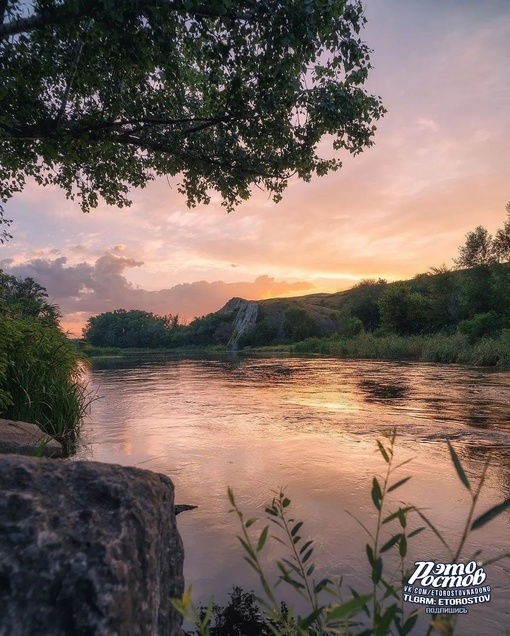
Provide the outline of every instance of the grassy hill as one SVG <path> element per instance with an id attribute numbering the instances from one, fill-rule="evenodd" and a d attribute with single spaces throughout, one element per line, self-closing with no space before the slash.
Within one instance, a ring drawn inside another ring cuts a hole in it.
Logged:
<path id="1" fill-rule="evenodd" d="M 151 315 L 139 316 L 142 312 L 114 312 L 117 319 L 134 321 L 136 313 L 145 333 L 152 333 L 152 344 L 143 344 L 140 330 L 130 338 L 128 328 L 122 327 L 123 339 L 134 344 L 120 344 L 114 341 L 88 341 L 95 346 L 146 346 L 172 348 L 192 347 L 201 348 L 213 346 L 233 350 L 269 346 L 291 345 L 298 351 L 329 353 L 341 356 L 426 359 L 441 361 L 469 361 L 463 355 L 479 346 L 486 347 L 476 359 L 491 364 L 499 363 L 507 341 L 510 347 L 510 263 L 453 271 L 444 270 L 419 275 L 410 280 L 391 283 L 381 280 L 365 280 L 348 290 L 330 294 L 321 293 L 289 298 L 279 298 L 257 301 L 233 298 L 219 311 L 194 320 L 188 325 L 161 323 L 162 318 Z M 162 324 L 151 330 L 142 324 L 149 318 Z M 108 329 L 108 335 L 115 334 L 119 329 Z"/>

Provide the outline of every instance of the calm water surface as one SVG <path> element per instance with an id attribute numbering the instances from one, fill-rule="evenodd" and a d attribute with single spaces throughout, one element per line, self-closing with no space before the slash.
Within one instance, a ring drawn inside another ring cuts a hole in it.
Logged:
<path id="1" fill-rule="evenodd" d="M 176 484 L 176 502 L 199 505 L 196 511 L 181 514 L 178 519 L 186 550 L 185 577 L 199 601 L 214 593 L 217 601 L 224 602 L 234 582 L 249 590 L 258 586 L 242 557 L 236 536 L 236 519 L 228 512 L 227 485 L 234 489 L 239 505 L 251 516 L 261 515 L 274 490 L 284 485 L 296 517 L 304 519 L 307 532 L 315 538 L 317 575 L 344 576 L 345 581 L 362 592 L 368 591 L 364 533 L 348 511 L 372 528 L 375 520 L 370 494 L 372 475 L 383 473 L 384 463 L 375 449 L 377 436 L 382 429 L 398 428 L 397 458 L 414 460 L 401 469 L 401 476 L 414 476 L 392 499 L 394 508 L 401 501 L 421 506 L 452 545 L 456 545 L 464 525 L 470 498 L 453 470 L 445 440 L 452 439 L 470 478 L 476 481 L 488 452 L 494 461 L 478 507 L 479 512 L 510 496 L 510 373 L 451 366 L 310 358 L 243 358 L 183 359 L 153 356 L 97 361 L 90 373 L 90 386 L 100 397 L 84 427 L 78 458 L 137 466 L 168 474 Z M 493 587 L 492 602 L 470 607 L 468 615 L 459 618 L 458 636 L 504 634 L 503 627 L 510 627 L 510 560 L 487 566 L 487 583 Z M 482 559 L 510 551 L 510 516 L 506 512 L 493 523 L 474 533 L 464 555 L 468 558 L 476 549 L 483 549 Z M 445 550 L 431 532 L 424 532 L 412 542 L 408 561 L 446 559 Z M 269 545 L 265 559 L 269 569 L 280 552 L 276 543 Z"/>

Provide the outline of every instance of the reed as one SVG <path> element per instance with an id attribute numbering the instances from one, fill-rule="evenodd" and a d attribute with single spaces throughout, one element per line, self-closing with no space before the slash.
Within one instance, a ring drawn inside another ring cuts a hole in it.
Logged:
<path id="1" fill-rule="evenodd" d="M 43 431 L 61 443 L 67 455 L 72 451 L 84 415 L 93 398 L 83 381 L 83 372 L 87 364 L 84 357 L 75 349 L 65 336 L 57 327 L 46 325 L 35 319 L 16 319 L 2 318 L 0 324 L 0 411 L 4 418 L 35 423 Z"/>
<path id="2" fill-rule="evenodd" d="M 295 344 L 291 349 L 292 353 L 329 355 L 342 358 L 397 360 L 409 360 L 439 363 L 453 363 L 478 366 L 491 366 L 506 367 L 510 366 L 510 336 L 505 331 L 501 336 L 494 338 L 483 338 L 473 343 L 462 333 L 402 336 L 394 335 L 376 335 L 369 333 L 363 333 L 350 338 L 331 337 L 327 338 L 310 338 Z"/>
<path id="3" fill-rule="evenodd" d="M 265 509 L 266 517 L 261 528 L 259 519 L 245 517 L 229 487 L 228 496 L 241 529 L 238 536 L 246 561 L 255 573 L 264 594 L 259 597 L 235 587 L 228 607 L 219 608 L 211 598 L 207 607 L 196 608 L 191 598 L 191 590 L 187 590 L 181 599 L 172 600 L 173 605 L 194 625 L 195 631 L 185 633 L 202 636 L 259 635 L 286 636 L 405 636 L 426 631 L 426 636 L 437 634 L 452 636 L 458 632 L 456 616 L 451 614 L 432 615 L 426 628 L 418 623 L 419 609 L 404 605 L 403 590 L 413 570 L 407 562 L 409 542 L 425 531 L 432 532 L 447 551 L 450 564 L 456 564 L 466 559 L 466 548 L 470 536 L 510 508 L 509 498 L 479 514 L 480 497 L 489 469 L 489 458 L 485 463 L 477 484 L 470 481 L 453 446 L 448 442 L 451 460 L 456 474 L 469 493 L 470 501 L 461 533 L 457 540 L 450 541 L 431 520 L 431 515 L 411 504 L 399 503 L 397 508 L 392 495 L 410 480 L 410 476 L 399 476 L 401 469 L 409 460 L 398 462 L 396 456 L 396 434 L 394 430 L 382 434 L 377 445 L 385 467 L 381 475 L 372 477 L 370 496 L 376 513 L 374 527 L 369 527 L 358 521 L 367 538 L 366 554 L 370 568 L 370 577 L 366 582 L 366 590 L 363 594 L 349 586 L 347 591 L 342 579 L 323 578 L 318 582 L 314 577 L 314 541 L 305 537 L 304 522 L 291 517 L 291 501 L 281 489 Z M 272 577 L 265 571 L 260 555 L 270 539 L 283 545 L 287 555 L 276 561 L 277 584 L 271 584 Z M 278 600 L 279 584 L 288 586 L 304 599 L 307 608 L 303 615 Z M 478 564 L 484 566 L 510 557 L 508 552 L 487 561 L 480 560 Z M 481 550 L 468 559 L 480 559 Z"/>

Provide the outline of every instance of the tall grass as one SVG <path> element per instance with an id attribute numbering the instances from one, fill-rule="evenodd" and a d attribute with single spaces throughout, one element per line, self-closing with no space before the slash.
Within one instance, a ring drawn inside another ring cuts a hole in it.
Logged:
<path id="1" fill-rule="evenodd" d="M 0 321 L 0 413 L 4 418 L 35 423 L 41 430 L 61 443 L 66 454 L 71 451 L 75 443 L 81 422 L 91 400 L 91 396 L 82 382 L 82 375 L 86 362 L 57 327 L 45 325 L 34 319 L 13 319 L 2 317 Z"/>
<path id="2" fill-rule="evenodd" d="M 265 509 L 266 519 L 261 530 L 257 530 L 258 519 L 246 519 L 229 488 L 228 497 L 241 528 L 239 538 L 245 560 L 256 574 L 264 594 L 259 598 L 235 588 L 231 603 L 223 610 L 210 601 L 207 608 L 196 609 L 189 589 L 181 599 L 172 600 L 173 605 L 195 626 L 195 634 L 202 636 L 215 636 L 259 634 L 266 636 L 383 636 L 416 634 L 419 628 L 421 634 L 451 636 L 457 631 L 456 614 L 432 614 L 427 628 L 417 623 L 421 606 L 405 603 L 403 592 L 413 568 L 407 561 L 409 543 L 424 531 L 431 531 L 446 549 L 451 565 L 480 558 L 481 550 L 468 558 L 465 552 L 469 536 L 510 508 L 510 498 L 479 514 L 477 508 L 489 467 L 489 459 L 485 462 L 480 478 L 476 484 L 471 483 L 454 448 L 448 443 L 452 463 L 458 477 L 471 496 L 461 536 L 452 543 L 441 532 L 424 512 L 412 504 L 392 503 L 390 493 L 394 493 L 412 477 L 395 475 L 409 460 L 397 463 L 395 451 L 396 431 L 389 431 L 376 442 L 385 464 L 383 475 L 373 477 L 370 495 L 376 513 L 375 528 L 370 528 L 358 521 L 367 538 L 365 553 L 370 567 L 370 577 L 366 582 L 367 589 L 363 594 L 351 587 L 346 591 L 342 579 L 324 578 L 317 582 L 314 578 L 314 541 L 306 538 L 302 521 L 294 519 L 290 514 L 291 500 L 280 490 Z M 261 553 L 271 538 L 286 547 L 286 556 L 275 562 L 279 577 L 273 586 L 262 564 Z M 279 601 L 276 589 L 279 584 L 288 585 L 305 600 L 307 607 L 303 616 Z M 483 567 L 510 556 L 508 552 L 477 564 Z M 252 626 L 256 631 L 243 630 L 243 622 Z"/>
<path id="3" fill-rule="evenodd" d="M 437 334 L 404 336 L 390 335 L 374 335 L 366 332 L 350 338 L 310 338 L 294 345 L 292 351 L 296 353 L 315 353 L 346 358 L 381 359 L 392 360 L 410 360 L 443 363 L 454 363 L 481 366 L 496 366 L 505 367 L 510 366 L 510 336 L 505 332 L 498 338 L 483 338 L 472 344 L 464 334 L 457 333 L 452 335 Z"/>

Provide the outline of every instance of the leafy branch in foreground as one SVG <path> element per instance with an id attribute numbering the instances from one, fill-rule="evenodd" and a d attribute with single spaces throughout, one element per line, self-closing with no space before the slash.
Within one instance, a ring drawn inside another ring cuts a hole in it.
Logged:
<path id="1" fill-rule="evenodd" d="M 277 202 L 292 176 L 305 180 L 341 167 L 341 159 L 319 156 L 321 138 L 338 150 L 356 154 L 371 145 L 377 121 L 385 112 L 380 100 L 363 89 L 371 67 L 369 47 L 359 37 L 366 20 L 361 0 L 340 2 L 273 0 L 119 0 L 115 1 L 53 0 L 27 3 L 21 0 L 0 1 L 0 206 L 23 189 L 30 178 L 40 185 L 57 185 L 70 197 L 79 199 L 84 212 L 98 206 L 99 197 L 118 208 L 130 204 L 130 189 L 147 186 L 156 176 L 179 176 L 178 191 L 186 195 L 189 206 L 209 202 L 211 189 L 219 192 L 228 211 L 250 196 L 251 187 L 265 188 Z"/>
<path id="2" fill-rule="evenodd" d="M 421 510 L 417 510 L 418 514 L 441 542 L 447 550 L 452 563 L 458 562 L 464 550 L 470 533 L 484 526 L 510 507 L 510 498 L 492 507 L 473 520 L 475 511 L 487 474 L 490 463 L 490 455 L 486 458 L 479 481 L 474 488 L 467 476 L 461 461 L 451 443 L 448 441 L 450 456 L 458 477 L 465 488 L 469 491 L 471 502 L 462 533 L 457 546 L 452 548 L 438 529 Z M 440 615 L 431 620 L 427 635 L 432 634 L 434 630 L 447 636 L 451 636 L 455 631 L 457 615 Z M 495 562 L 510 557 L 510 553 L 503 553 L 498 556 L 482 562 L 482 566 L 486 566 Z M 469 559 L 473 560 L 480 556 L 482 550 L 478 550 Z"/>
<path id="3" fill-rule="evenodd" d="M 478 484 L 473 489 L 455 449 L 448 443 L 451 459 L 459 479 L 471 495 L 471 502 L 458 545 L 453 549 L 439 530 L 418 507 L 401 503 L 392 513 L 388 508 L 390 495 L 409 482 L 409 476 L 394 479 L 395 472 L 412 460 L 395 463 L 396 431 L 384 433 L 376 445 L 387 467 L 382 478 L 373 476 L 370 498 L 376 510 L 376 523 L 373 531 L 354 516 L 370 539 L 365 548 L 370 567 L 371 593 L 362 595 L 350 586 L 347 601 L 343 592 L 343 580 L 322 579 L 318 582 L 312 577 L 315 571 L 313 541 L 302 537 L 304 523 L 289 516 L 291 501 L 280 489 L 265 510 L 269 523 L 253 536 L 256 518 L 246 518 L 237 504 L 232 489 L 228 489 L 229 501 L 241 524 L 240 542 L 245 553 L 244 558 L 257 575 L 264 594 L 261 598 L 234 588 L 231 603 L 224 609 L 214 605 L 212 598 L 206 608 L 197 609 L 191 600 L 190 589 L 181 600 L 172 601 L 175 607 L 193 624 L 199 636 L 222 636 L 254 634 L 280 636 L 383 636 L 392 635 L 405 636 L 418 628 L 419 610 L 405 611 L 403 591 L 411 572 L 406 563 L 409 541 L 429 528 L 446 549 L 452 564 L 460 559 L 470 533 L 484 526 L 510 507 L 510 498 L 497 504 L 475 518 L 475 509 L 485 482 L 490 460 L 486 460 Z M 278 576 L 273 586 L 261 562 L 261 553 L 271 538 L 286 547 L 287 555 L 276 561 Z M 277 589 L 280 584 L 287 584 L 304 599 L 307 610 L 303 616 L 277 599 Z M 456 630 L 456 617 L 450 614 L 432 615 L 426 636 L 435 633 L 451 636 Z M 419 517 L 425 524 L 409 531 L 410 515 Z M 505 553 L 482 563 L 486 566 L 510 555 Z M 250 624 L 253 632 L 238 626 Z M 254 606 L 256 599 L 261 610 Z M 215 626 L 210 627 L 214 616 Z M 472 558 L 479 557 L 480 550 Z"/>
<path id="4" fill-rule="evenodd" d="M 378 450 L 386 464 L 386 471 L 382 483 L 375 475 L 372 480 L 371 499 L 377 513 L 376 529 L 374 534 L 357 520 L 371 539 L 371 543 L 366 543 L 366 552 L 371 570 L 372 590 L 371 608 L 366 611 L 373 627 L 370 632 L 378 636 L 389 633 L 393 624 L 399 636 L 404 636 L 410 632 L 416 623 L 419 613 L 415 609 L 406 616 L 401 592 L 407 573 L 405 562 L 408 546 L 408 540 L 422 532 L 424 527 L 418 528 L 407 534 L 408 514 L 414 511 L 414 506 L 399 506 L 398 510 L 388 514 L 386 507 L 388 495 L 401 487 L 409 481 L 410 476 L 404 477 L 390 483 L 395 472 L 411 460 L 394 465 L 394 456 L 396 431 L 382 433 L 382 440 L 377 440 Z M 382 555 L 388 552 L 394 547 L 398 548 L 398 562 L 388 576 L 386 572 L 389 559 L 385 565 Z M 382 533 L 386 525 L 398 521 L 398 531 L 391 534 L 390 538 L 382 543 Z"/>

